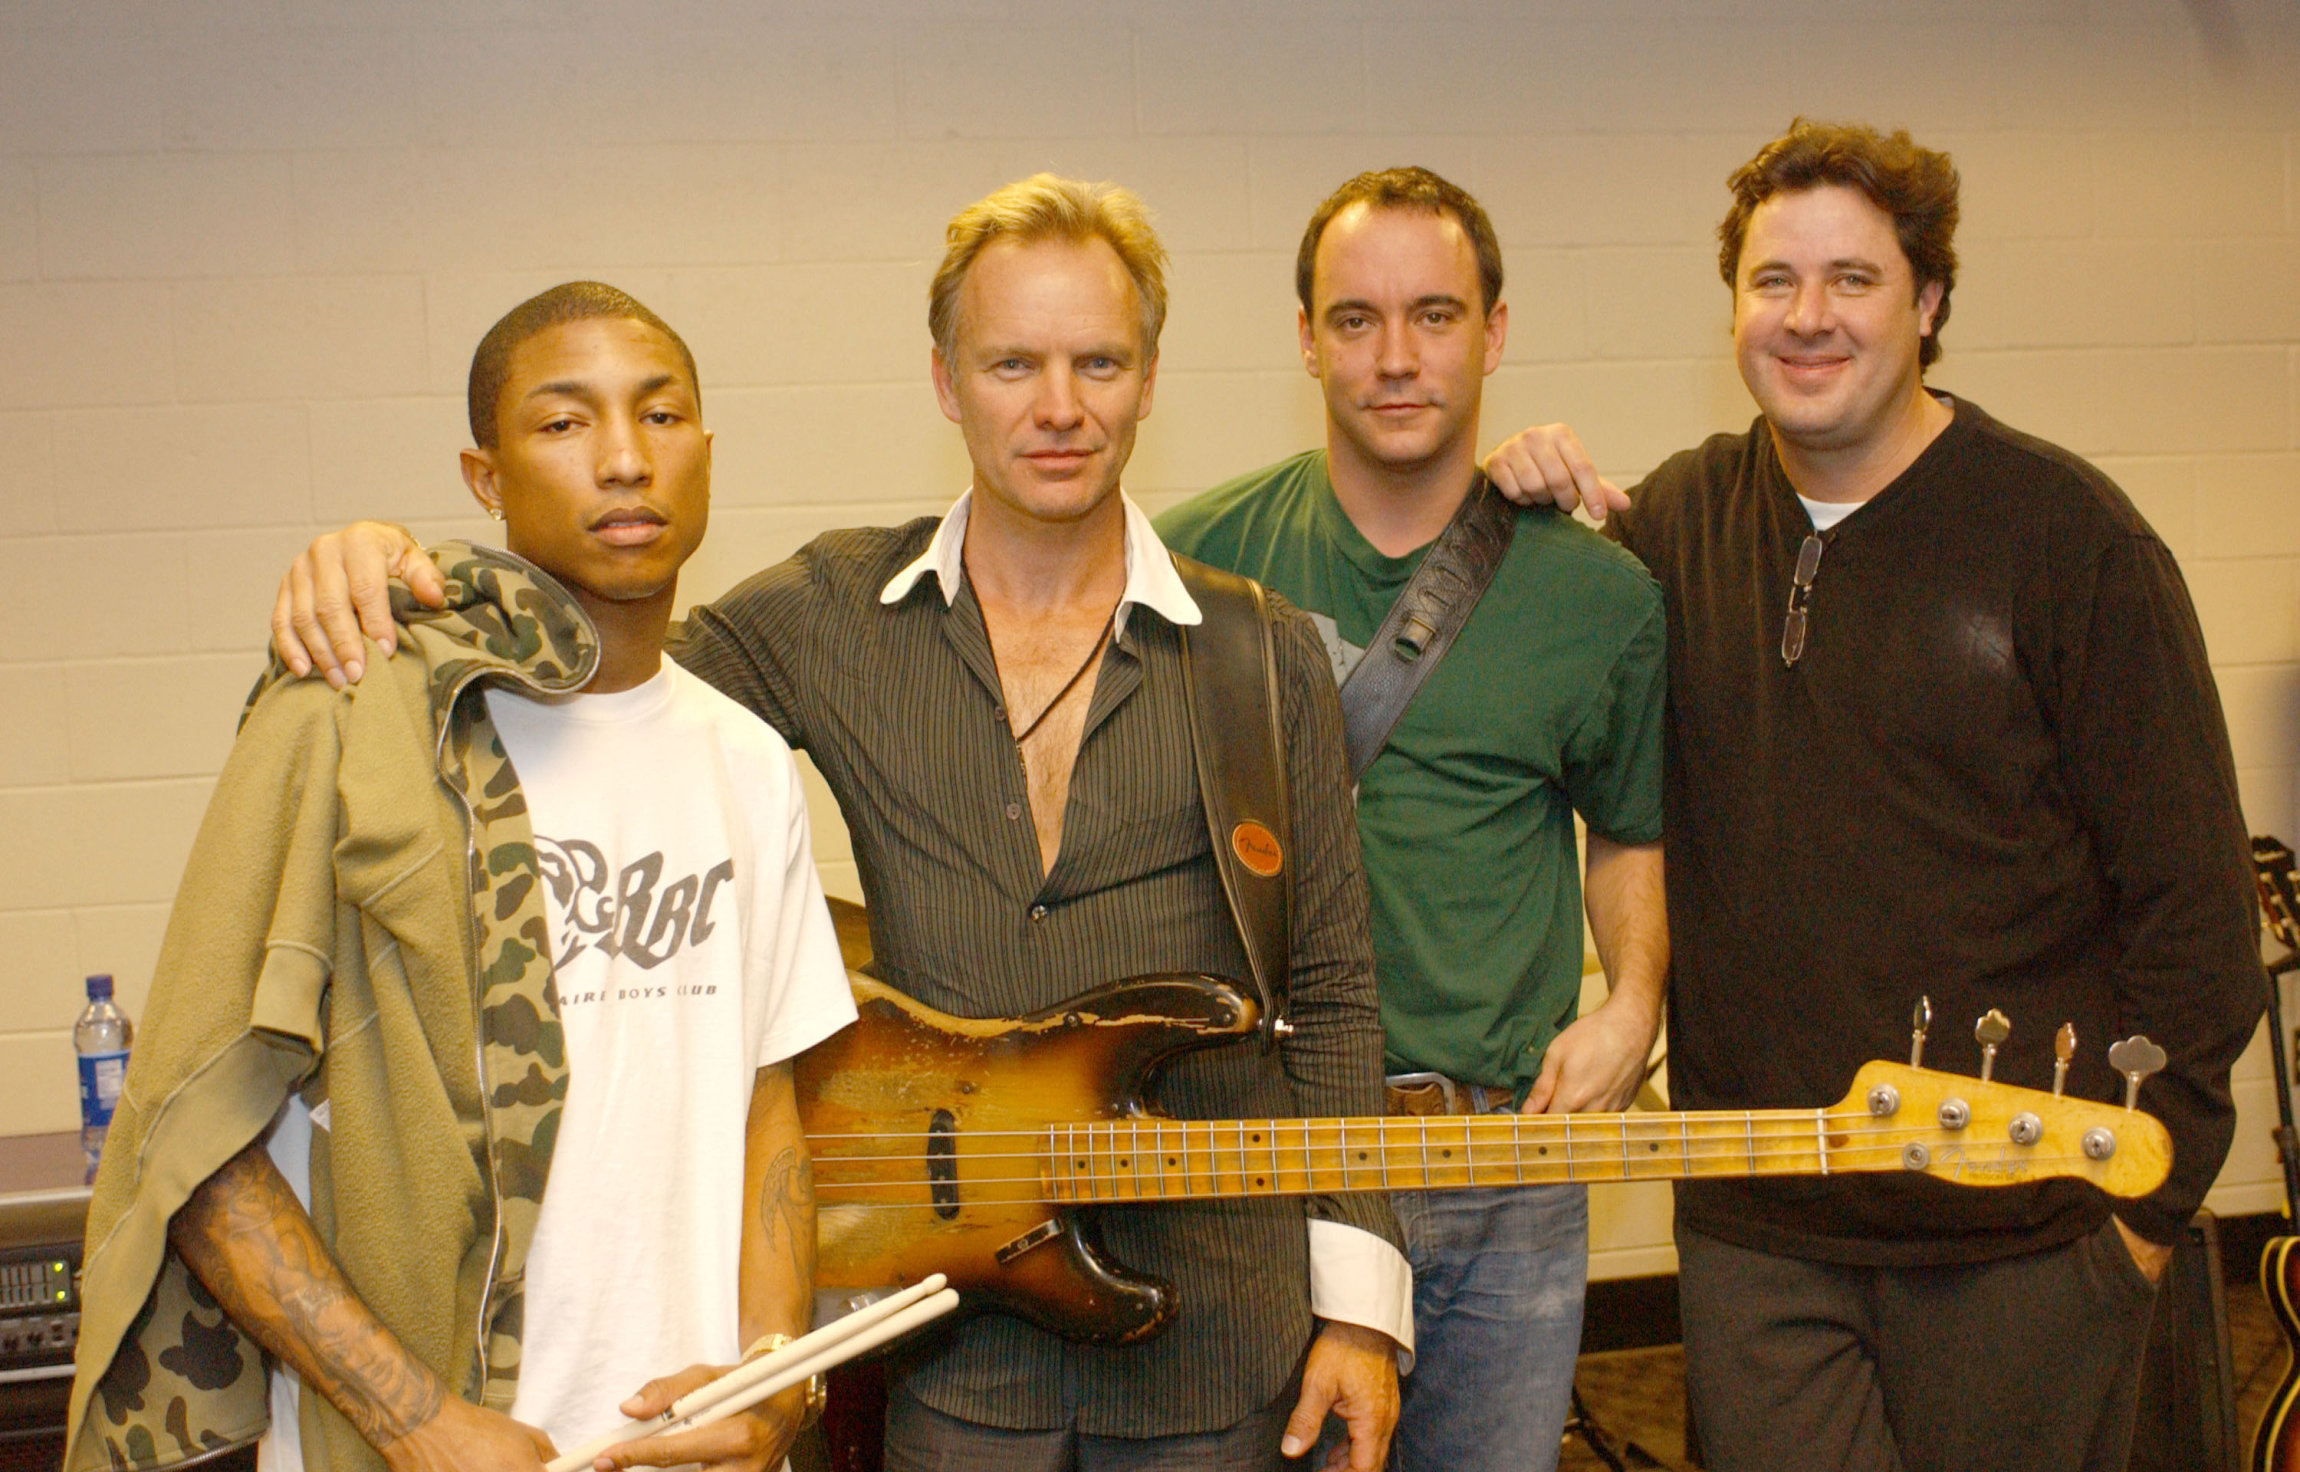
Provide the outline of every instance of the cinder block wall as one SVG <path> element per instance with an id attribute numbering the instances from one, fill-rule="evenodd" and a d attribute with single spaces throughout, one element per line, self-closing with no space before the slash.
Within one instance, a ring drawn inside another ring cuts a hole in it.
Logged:
<path id="1" fill-rule="evenodd" d="M 593 0 L 173 0 L 12 0 L 0 10 L 0 454 L 9 534 L 0 547 L 0 1131 L 73 1126 L 68 1030 L 82 973 L 110 969 L 139 1012 L 169 900 L 258 653 L 276 573 L 312 532 L 365 512 L 406 520 L 427 535 L 485 535 L 454 473 L 467 353 L 490 320 L 529 291 L 578 274 L 623 284 L 684 329 L 699 356 L 718 453 L 713 537 L 684 590 L 705 597 L 825 527 L 937 511 L 965 480 L 963 451 L 928 393 L 922 294 L 948 213 L 1003 180 L 1039 168 L 1130 182 L 1152 202 L 1177 262 L 1159 394 L 1129 485 L 1152 508 L 1315 441 L 1320 417 L 1293 350 L 1290 256 L 1312 203 L 1357 169 L 1420 160 L 1482 195 L 1508 247 L 1513 334 L 1488 394 L 1487 440 L 1521 423 L 1569 418 L 1618 477 L 1753 412 L 1731 369 L 1711 236 L 1727 171 L 1798 111 L 1903 124 L 1955 154 L 1967 177 L 1963 280 L 1935 381 L 2103 463 L 2182 557 L 2214 655 L 2252 828 L 2293 835 L 2300 742 L 2300 13 L 2284 0 L 1718 0 L 1273 0 L 1270 4 L 669 0 L 641 11 Z M 2267 1065 L 2257 1046 L 2239 1084 L 2246 1120 L 2216 1204 L 2245 1211 L 2274 1203 Z M 1666 1267 L 1666 1195 L 1611 1191 L 1598 1204 L 1601 1271 Z M 853 889 L 843 838 L 825 802 L 817 834 L 833 888 Z"/>

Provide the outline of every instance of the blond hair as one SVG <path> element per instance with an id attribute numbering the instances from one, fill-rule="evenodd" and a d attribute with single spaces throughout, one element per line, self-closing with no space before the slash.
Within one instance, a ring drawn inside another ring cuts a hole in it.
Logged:
<path id="1" fill-rule="evenodd" d="M 969 269 L 985 248 L 1001 240 L 1025 245 L 1048 240 L 1079 244 L 1100 238 L 1112 247 L 1136 288 L 1145 356 L 1154 357 L 1166 310 L 1165 251 L 1150 224 L 1148 211 L 1134 192 L 1110 183 L 1086 183 L 1041 173 L 1000 188 L 952 217 L 946 231 L 946 253 L 929 290 L 929 326 L 933 341 L 947 363 L 957 352 L 958 297 Z"/>

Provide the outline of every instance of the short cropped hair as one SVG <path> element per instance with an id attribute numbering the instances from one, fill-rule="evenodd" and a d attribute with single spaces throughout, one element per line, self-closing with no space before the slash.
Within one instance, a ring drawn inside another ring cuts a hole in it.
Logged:
<path id="1" fill-rule="evenodd" d="M 934 344 L 948 363 L 957 350 L 958 299 L 969 269 L 986 247 L 1003 240 L 1025 245 L 1051 240 L 1080 245 L 1098 238 L 1112 247 L 1136 289 L 1145 357 L 1155 357 L 1167 306 L 1166 252 L 1150 224 L 1148 210 L 1132 191 L 1110 183 L 1088 183 L 1040 173 L 1001 188 L 956 214 L 946 228 L 946 252 L 929 290 L 929 325 Z"/>
<path id="2" fill-rule="evenodd" d="M 1917 289 L 1937 282 L 1940 296 L 1930 332 L 1919 345 L 1919 368 L 1930 366 L 1941 355 L 1940 330 L 1948 319 L 1957 263 L 1952 237 L 1959 219 L 1959 177 L 1948 154 L 1916 145 L 1904 129 L 1886 135 L 1867 125 L 1822 123 L 1800 117 L 1728 178 L 1734 202 L 1718 228 L 1721 276 L 1733 288 L 1749 221 L 1756 208 L 1775 194 L 1832 185 L 1854 188 L 1891 218 L 1900 247 L 1912 267 Z"/>
<path id="3" fill-rule="evenodd" d="M 1500 299 L 1505 276 L 1498 239 L 1485 211 L 1472 195 L 1425 167 L 1409 166 L 1362 173 L 1337 188 L 1313 213 L 1299 245 L 1296 267 L 1296 290 L 1304 313 L 1312 315 L 1316 253 L 1325 229 L 1340 212 L 1359 203 L 1371 209 L 1414 210 L 1453 218 L 1469 239 L 1475 256 L 1482 295 L 1481 311 L 1489 315 Z"/>
<path id="4" fill-rule="evenodd" d="M 498 400 L 509 375 L 511 357 L 521 344 L 545 331 L 567 323 L 591 320 L 635 320 L 663 334 L 678 351 L 700 407 L 701 390 L 693 355 L 680 335 L 650 309 L 622 290 L 597 281 L 574 281 L 555 286 L 514 307 L 492 326 L 476 348 L 467 381 L 467 414 L 475 445 L 491 451 L 498 445 Z"/>

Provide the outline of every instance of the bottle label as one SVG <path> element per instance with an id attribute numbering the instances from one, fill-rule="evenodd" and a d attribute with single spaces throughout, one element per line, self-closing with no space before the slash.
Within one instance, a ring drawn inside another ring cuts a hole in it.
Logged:
<path id="1" fill-rule="evenodd" d="M 83 1125 L 108 1126 L 120 1094 L 128 1055 L 125 1050 L 78 1056 Z"/>

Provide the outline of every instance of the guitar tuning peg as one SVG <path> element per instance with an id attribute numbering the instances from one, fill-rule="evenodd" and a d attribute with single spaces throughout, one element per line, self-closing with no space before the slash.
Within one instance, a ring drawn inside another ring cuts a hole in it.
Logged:
<path id="1" fill-rule="evenodd" d="M 1922 1066 L 1922 1057 L 1931 1018 L 1930 997 L 1921 995 L 1915 1006 L 1912 1021 L 1912 1032 L 1910 1066 L 1914 1068 Z"/>
<path id="2" fill-rule="evenodd" d="M 2143 1079 L 2161 1070 L 2168 1059 L 2165 1051 L 2143 1035 L 2135 1035 L 2111 1046 L 2108 1051 L 2108 1059 L 2112 1067 L 2126 1078 L 2127 1086 L 2125 1103 L 2127 1110 L 2135 1107 L 2138 1088 Z"/>
<path id="3" fill-rule="evenodd" d="M 2011 1028 L 2009 1021 L 1999 1009 L 1991 1008 L 1976 1024 L 1975 1037 L 1982 1047 L 1982 1061 L 1980 1079 L 1985 1082 L 1990 1081 L 1998 1048 L 2009 1036 Z"/>
<path id="4" fill-rule="evenodd" d="M 2077 1037 L 2073 1024 L 2064 1022 L 2055 1035 L 2054 1043 L 2055 1061 L 2053 1076 L 2052 1093 L 2057 1097 L 2063 1094 L 2066 1076 L 2077 1047 Z"/>

